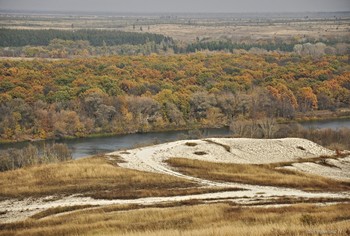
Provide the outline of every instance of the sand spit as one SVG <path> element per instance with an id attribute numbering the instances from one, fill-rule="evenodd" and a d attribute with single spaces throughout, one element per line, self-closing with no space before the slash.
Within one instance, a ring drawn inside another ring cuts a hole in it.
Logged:
<path id="1" fill-rule="evenodd" d="M 276 139 L 258 139 L 236 138 L 213 138 L 202 140 L 184 140 L 146 147 L 125 151 L 121 151 L 110 153 L 111 156 L 116 155 L 122 157 L 126 162 L 119 165 L 123 167 L 144 171 L 172 174 L 172 172 L 164 162 L 164 160 L 175 157 L 194 159 L 212 162 L 247 164 L 260 164 L 295 161 L 304 158 L 318 157 L 324 155 L 334 155 L 334 152 L 308 140 L 296 138 Z"/>

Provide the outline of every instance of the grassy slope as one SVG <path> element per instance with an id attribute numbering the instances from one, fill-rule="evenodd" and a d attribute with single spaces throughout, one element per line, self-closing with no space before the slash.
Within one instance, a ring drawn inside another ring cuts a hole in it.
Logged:
<path id="1" fill-rule="evenodd" d="M 349 233 L 348 226 L 350 222 L 350 205 L 346 204 L 318 207 L 305 204 L 279 208 L 242 208 L 225 203 L 217 204 L 169 207 L 165 208 L 149 208 L 125 211 L 114 206 L 104 207 L 96 209 L 83 210 L 53 217 L 47 217 L 40 220 L 28 220 L 24 222 L 0 225 L 0 235 L 46 235 L 50 236 L 63 235 L 175 235 L 297 235 L 316 235 L 321 231 L 326 231 L 330 234 L 341 235 Z"/>
<path id="2" fill-rule="evenodd" d="M 213 204 L 201 204 L 201 201 L 190 201 L 184 203 L 162 204 L 153 206 L 121 205 L 99 207 L 87 206 L 60 207 L 46 210 L 23 222 L 0 224 L 0 235 L 151 235 L 285 235 L 316 235 L 320 232 L 328 232 L 329 234 L 344 235 L 350 234 L 348 227 L 350 220 L 350 204 L 341 204 L 329 206 L 317 207 L 313 205 L 302 204 L 279 208 L 242 208 L 229 203 Z M 0 173 L 0 197 L 15 197 L 44 196 L 54 194 L 66 194 L 81 193 L 91 196 L 109 198 L 125 198 L 149 196 L 165 196 L 201 192 L 194 184 L 185 180 L 170 176 L 143 172 L 125 169 L 110 161 L 104 156 L 53 164 L 38 166 Z M 223 164 L 177 158 L 168 160 L 170 164 L 189 174 L 208 179 L 293 187 L 311 190 L 349 190 L 349 186 L 343 183 L 316 176 L 302 174 L 297 172 L 274 170 L 276 166 Z M 281 203 L 288 203 L 287 199 L 281 199 Z M 179 191 L 173 190 L 180 187 Z"/>
<path id="3" fill-rule="evenodd" d="M 265 185 L 295 188 L 310 191 L 346 191 L 350 190 L 350 183 L 333 180 L 319 176 L 307 174 L 290 170 L 274 169 L 277 164 L 273 165 L 258 165 L 236 164 L 228 164 L 208 162 L 182 158 L 173 158 L 166 161 L 172 166 L 176 167 L 179 171 L 188 175 L 194 176 L 205 179 L 220 181 L 235 182 L 260 185 Z"/>
<path id="4" fill-rule="evenodd" d="M 194 184 L 186 180 L 170 176 L 143 172 L 126 169 L 118 167 L 117 164 L 109 161 L 104 157 L 95 157 L 66 162 L 31 167 L 0 173 L 0 197 L 28 197 L 32 196 L 37 197 L 52 195 L 67 194 L 73 194 L 77 193 L 98 198 L 104 198 L 108 199 L 115 198 L 133 198 L 151 196 L 164 196 L 197 192 L 201 192 L 195 188 Z M 181 188 L 174 192 L 173 188 Z"/>

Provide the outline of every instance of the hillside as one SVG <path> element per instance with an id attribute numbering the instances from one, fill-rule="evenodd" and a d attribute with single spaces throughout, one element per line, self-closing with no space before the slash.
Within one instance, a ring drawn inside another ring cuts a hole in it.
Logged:
<path id="1" fill-rule="evenodd" d="M 10 229 L 18 229 L 21 233 L 46 232 L 52 228 L 55 221 L 61 222 L 63 212 L 65 217 L 93 217 L 96 222 L 104 217 L 105 211 L 117 214 L 110 219 L 115 219 L 121 210 L 129 209 L 136 214 L 146 211 L 150 206 L 155 212 L 162 208 L 169 213 L 176 209 L 182 211 L 187 208 L 172 208 L 184 205 L 193 205 L 196 211 L 203 207 L 203 203 L 210 204 L 205 208 L 210 212 L 216 203 L 225 201 L 223 207 L 228 208 L 225 204 L 250 207 L 261 206 L 284 207 L 284 204 L 291 204 L 302 212 L 309 207 L 301 209 L 299 203 L 308 203 L 312 204 L 328 202 L 342 204 L 347 209 L 350 195 L 349 152 L 336 153 L 307 140 L 294 138 L 273 140 L 215 138 L 202 140 L 186 140 L 128 150 L 114 152 L 103 156 L 21 169 L 0 173 L 0 202 L 1 214 L 0 235 L 10 233 Z M 108 232 L 99 227 L 87 227 L 86 222 L 82 221 L 73 227 L 80 229 L 78 235 L 90 232 Z M 40 222 L 46 222 L 48 228 L 39 228 Z M 72 232 L 73 228 L 67 225 L 63 232 Z M 307 169 L 300 167 L 313 164 L 315 168 Z M 53 230 L 51 235 L 57 235 L 61 231 Z M 122 232 L 132 232 L 125 228 L 121 227 Z M 179 226 L 184 228 L 185 222 L 180 221 Z M 307 230 L 308 226 L 298 227 L 298 229 Z M 159 232 L 158 229 L 150 228 L 151 232 Z M 217 223 L 223 220 L 221 219 L 211 219 Z M 221 226 L 217 226 L 212 230 L 221 230 Z M 165 226 L 161 229 L 173 229 Z M 226 225 L 230 228 L 235 223 Z M 199 229 L 192 225 L 191 229 Z"/>

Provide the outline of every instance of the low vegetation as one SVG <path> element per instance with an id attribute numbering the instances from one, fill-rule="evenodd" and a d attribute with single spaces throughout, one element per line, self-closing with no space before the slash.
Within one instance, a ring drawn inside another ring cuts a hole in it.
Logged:
<path id="1" fill-rule="evenodd" d="M 70 212 L 82 209 L 87 209 L 95 207 L 99 207 L 98 206 L 90 205 L 75 205 L 73 206 L 58 207 L 50 208 L 48 209 L 40 212 L 30 217 L 32 219 L 41 219 L 50 216 L 63 213 Z"/>
<path id="2" fill-rule="evenodd" d="M 310 191 L 346 191 L 350 190 L 350 183 L 333 180 L 322 177 L 284 169 L 277 169 L 271 165 L 236 164 L 216 163 L 182 158 L 173 158 L 166 161 L 168 164 L 174 167 L 179 171 L 188 175 L 210 180 L 232 182 L 236 182 L 248 184 L 263 185 L 295 188 Z"/>
<path id="3" fill-rule="evenodd" d="M 0 172 L 3 171 L 13 170 L 24 167 L 37 165 L 58 162 L 64 161 L 72 159 L 72 155 L 66 144 L 62 144 L 56 143 L 57 144 L 48 145 L 43 148 L 40 154 L 37 147 L 32 145 L 28 145 L 28 146 L 21 149 L 14 149 L 0 150 Z"/>
<path id="4" fill-rule="evenodd" d="M 337 154 L 330 156 L 323 156 L 306 158 L 302 158 L 297 160 L 291 161 L 282 162 L 266 164 L 259 166 L 266 166 L 270 168 L 272 168 L 290 166 L 295 163 L 312 163 L 323 164 L 327 164 L 327 160 L 332 160 L 330 159 L 338 160 L 339 158 L 343 158 L 348 156 L 348 152 L 343 154 L 339 152 Z"/>
<path id="5" fill-rule="evenodd" d="M 350 204 L 342 204 L 314 207 L 314 205 L 302 204 L 286 207 L 274 208 L 243 208 L 225 203 L 215 204 L 170 207 L 162 206 L 150 208 L 131 210 L 136 207 L 130 206 L 129 210 L 125 211 L 125 207 L 115 206 L 103 207 L 78 211 L 54 217 L 47 217 L 39 220 L 31 219 L 21 222 L 0 225 L 0 235 L 45 235 L 49 236 L 68 235 L 166 235 L 174 236 L 183 235 L 264 235 L 268 236 L 285 235 L 345 235 L 349 234 Z"/>
<path id="6" fill-rule="evenodd" d="M 224 148 L 227 152 L 231 152 L 231 147 L 228 145 L 223 144 L 216 142 L 212 140 L 206 139 L 205 141 L 209 143 L 215 144 L 220 146 Z"/>
<path id="7" fill-rule="evenodd" d="M 172 176 L 157 174 L 126 169 L 118 167 L 116 163 L 110 161 L 105 157 L 94 157 L 71 161 L 24 168 L 12 171 L 0 173 L 0 196 L 5 198 L 38 197 L 53 195 L 60 195 L 81 194 L 84 196 L 90 196 L 94 198 L 111 199 L 125 199 L 145 197 L 166 196 L 196 194 L 214 192 L 239 190 L 232 188 L 200 188 L 192 182 Z"/>
<path id="8" fill-rule="evenodd" d="M 350 128 L 343 128 L 335 130 L 331 129 L 305 129 L 299 128 L 299 131 L 293 136 L 307 139 L 334 150 L 342 151 L 345 150 L 350 150 Z"/>
<path id="9" fill-rule="evenodd" d="M 344 128 L 334 129 L 329 128 L 327 129 L 305 128 L 298 123 L 294 123 L 282 124 L 278 123 L 276 119 L 270 118 L 264 118 L 266 119 L 246 120 L 237 120 L 232 122 L 230 128 L 233 133 L 233 137 L 260 138 L 279 138 L 294 137 L 307 139 L 319 144 L 319 145 L 335 150 L 341 151 L 346 150 L 350 150 L 350 129 L 345 127 Z M 300 150 L 303 147 L 299 147 Z"/>
<path id="10" fill-rule="evenodd" d="M 152 196 L 153 192 L 162 193 L 167 192 L 169 189 L 177 187 L 190 187 L 194 185 L 187 181 L 168 176 L 139 172 L 118 167 L 103 157 L 90 158 L 60 163 L 38 166 L 0 173 L 0 196 L 5 197 L 21 197 L 69 194 L 79 193 L 81 194 L 107 197 L 108 193 L 116 197 L 123 198 L 128 198 L 144 196 Z"/>

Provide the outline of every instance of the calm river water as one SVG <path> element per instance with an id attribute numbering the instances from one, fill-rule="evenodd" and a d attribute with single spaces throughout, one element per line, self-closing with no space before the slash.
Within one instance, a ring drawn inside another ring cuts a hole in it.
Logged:
<path id="1" fill-rule="evenodd" d="M 315 121 L 311 121 L 299 123 L 304 127 L 307 128 L 312 128 L 321 129 L 325 128 L 336 129 L 345 128 L 350 128 L 350 119 L 338 119 L 336 120 L 331 120 Z"/>
<path id="2" fill-rule="evenodd" d="M 66 139 L 53 141 L 47 140 L 48 141 L 25 142 L 4 144 L 0 144 L 0 150 L 11 148 L 21 148 L 26 146 L 30 143 L 37 146 L 40 151 L 46 144 L 54 143 L 66 143 L 72 152 L 73 158 L 78 158 L 103 153 L 110 152 L 121 149 L 128 149 L 140 145 L 156 143 L 163 143 L 186 138 L 195 138 L 199 133 L 202 137 L 221 136 L 230 135 L 229 128 L 218 128 L 216 129 L 204 129 L 197 131 L 172 131 L 166 132 L 144 133 L 129 134 L 104 137 L 88 138 Z"/>
<path id="3" fill-rule="evenodd" d="M 54 142 L 60 143 L 66 143 L 71 150 L 72 150 L 73 158 L 77 158 L 103 153 L 110 152 L 121 149 L 126 149 L 134 147 L 138 145 L 156 143 L 163 143 L 186 138 L 195 138 L 197 132 L 189 131 L 172 131 L 168 132 L 146 133 L 127 134 L 107 137 L 87 138 L 60 140 Z M 327 128 L 336 129 L 344 127 L 350 128 L 350 119 L 346 119 L 344 120 L 332 120 L 322 121 L 304 122 L 300 124 L 306 128 Z M 231 134 L 228 128 L 220 128 L 216 129 L 204 129 L 200 130 L 201 137 L 222 136 L 226 136 Z M 0 144 L 0 150 L 11 148 L 21 148 L 28 145 L 30 142 L 22 142 L 20 143 Z M 37 141 L 30 144 L 36 145 L 40 150 L 45 145 L 55 141 Z"/>

